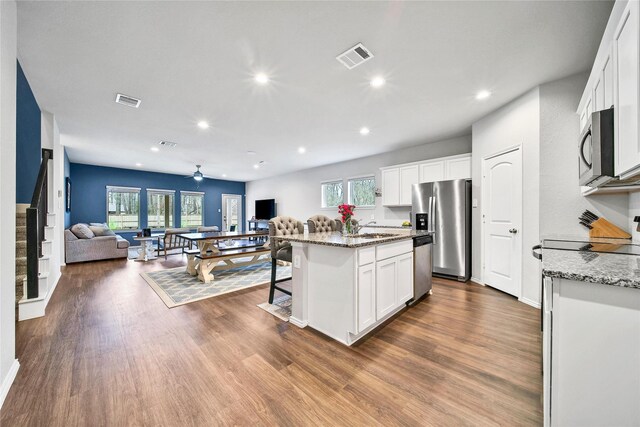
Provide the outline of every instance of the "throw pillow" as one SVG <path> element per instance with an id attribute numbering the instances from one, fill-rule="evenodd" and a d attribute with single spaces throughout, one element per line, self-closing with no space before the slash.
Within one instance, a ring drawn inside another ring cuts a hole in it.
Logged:
<path id="1" fill-rule="evenodd" d="M 74 225 L 71 228 L 71 232 L 77 237 L 81 239 L 90 239 L 95 237 L 95 234 L 91 231 L 87 225 L 88 224 L 79 223 Z"/>
<path id="2" fill-rule="evenodd" d="M 115 232 L 110 229 L 105 225 L 107 224 L 96 224 L 95 226 L 93 222 L 89 227 L 89 229 L 93 232 L 95 236 L 115 236 L 116 234 Z"/>

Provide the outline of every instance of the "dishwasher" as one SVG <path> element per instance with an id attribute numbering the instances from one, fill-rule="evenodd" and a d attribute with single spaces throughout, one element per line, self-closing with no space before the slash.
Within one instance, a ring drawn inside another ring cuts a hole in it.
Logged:
<path id="1" fill-rule="evenodd" d="M 424 235 L 422 236 L 417 236 L 413 238 L 414 256 L 414 298 L 406 304 L 410 305 L 416 304 L 424 295 L 432 293 L 432 247 L 433 239 L 432 235 Z"/>

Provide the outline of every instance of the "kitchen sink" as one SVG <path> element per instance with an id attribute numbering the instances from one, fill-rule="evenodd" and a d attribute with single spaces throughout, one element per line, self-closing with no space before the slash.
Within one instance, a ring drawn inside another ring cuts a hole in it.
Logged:
<path id="1" fill-rule="evenodd" d="M 390 237 L 394 237 L 399 236 L 399 234 L 385 233 L 362 233 L 364 234 L 355 235 L 358 237 L 368 239 L 373 239 Z"/>

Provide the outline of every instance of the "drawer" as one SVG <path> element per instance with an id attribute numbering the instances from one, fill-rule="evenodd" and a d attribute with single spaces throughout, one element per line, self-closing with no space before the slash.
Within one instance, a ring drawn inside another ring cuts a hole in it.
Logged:
<path id="1" fill-rule="evenodd" d="M 403 241 L 379 245 L 375 247 L 376 251 L 376 260 L 381 260 L 389 258 L 403 254 L 413 251 L 413 239 L 409 239 Z"/>
<path id="2" fill-rule="evenodd" d="M 376 258 L 376 250 L 375 252 L 376 246 L 372 246 L 358 249 L 358 266 L 361 266 L 375 262 Z"/>

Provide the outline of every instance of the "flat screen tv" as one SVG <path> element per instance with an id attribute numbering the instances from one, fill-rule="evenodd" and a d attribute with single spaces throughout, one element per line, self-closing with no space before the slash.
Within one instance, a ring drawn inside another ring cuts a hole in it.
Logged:
<path id="1" fill-rule="evenodd" d="M 267 199 L 263 200 L 255 200 L 255 216 L 257 220 L 269 220 L 276 216 L 275 208 L 275 199 Z"/>

